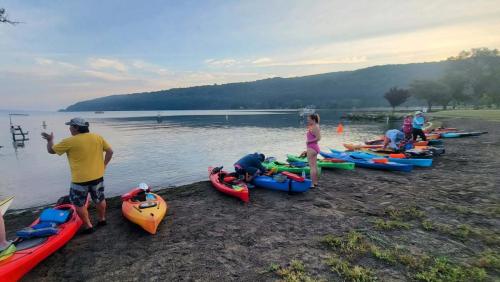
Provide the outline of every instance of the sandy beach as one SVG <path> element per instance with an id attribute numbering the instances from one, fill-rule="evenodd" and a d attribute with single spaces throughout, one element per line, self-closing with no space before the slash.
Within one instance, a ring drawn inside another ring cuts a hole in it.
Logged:
<path id="1" fill-rule="evenodd" d="M 313 279 L 331 281 L 349 280 L 349 270 L 359 265 L 381 281 L 397 281 L 414 280 L 436 268 L 435 258 L 447 257 L 450 266 L 473 272 L 484 271 L 486 279 L 500 279 L 499 266 L 481 260 L 489 253 L 500 253 L 500 123 L 465 119 L 447 119 L 442 122 L 445 126 L 490 132 L 479 137 L 445 140 L 446 154 L 436 159 L 432 168 L 416 169 L 410 174 L 385 172 L 365 169 L 324 171 L 318 188 L 301 195 L 292 195 L 257 188 L 251 191 L 250 203 L 246 204 L 218 192 L 206 181 L 157 192 L 168 202 L 169 210 L 156 235 L 152 236 L 124 219 L 121 213 L 121 203 L 118 197 L 108 199 L 108 225 L 100 228 L 92 235 L 78 235 L 65 246 L 41 263 L 25 277 L 25 281 L 258 281 L 289 280 L 294 275 L 300 279 Z M 8 214 L 5 218 L 9 235 L 33 221 L 36 215 L 32 210 L 18 214 Z M 342 243 L 354 231 L 363 238 L 356 241 L 360 247 L 353 252 Z M 376 249 L 394 255 L 394 260 L 377 254 Z M 344 262 L 348 269 L 339 267 L 339 261 Z"/>

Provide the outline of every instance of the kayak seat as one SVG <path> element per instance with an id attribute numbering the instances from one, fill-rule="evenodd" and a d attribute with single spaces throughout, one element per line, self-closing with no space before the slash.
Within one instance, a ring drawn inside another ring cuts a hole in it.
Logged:
<path id="1" fill-rule="evenodd" d="M 137 193 L 132 199 L 133 202 L 142 202 L 146 201 L 146 196 L 147 198 L 145 191 L 141 191 Z"/>
<path id="2" fill-rule="evenodd" d="M 157 206 L 157 203 L 155 202 L 143 202 L 145 203 L 141 203 L 139 206 L 139 209 L 144 209 L 153 207 Z"/>
<path id="3" fill-rule="evenodd" d="M 231 183 L 236 180 L 236 177 L 232 176 L 227 176 L 223 178 L 223 181 L 227 183 Z"/>
<path id="4" fill-rule="evenodd" d="M 144 202 L 148 200 L 155 200 L 156 198 L 155 194 L 147 193 L 143 190 L 139 192 L 131 199 L 134 202 Z"/>
<path id="5" fill-rule="evenodd" d="M 238 178 L 239 175 L 235 173 L 224 174 L 220 173 L 219 176 L 219 181 L 223 184 L 227 186 L 238 185 L 239 183 L 240 178 Z"/>

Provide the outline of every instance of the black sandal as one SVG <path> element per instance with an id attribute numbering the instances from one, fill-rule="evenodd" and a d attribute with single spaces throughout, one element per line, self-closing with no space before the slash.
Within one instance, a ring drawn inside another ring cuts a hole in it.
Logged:
<path id="1" fill-rule="evenodd" d="M 95 231 L 94 227 L 89 227 L 91 228 L 87 228 L 81 231 L 81 234 L 85 235 L 90 234 L 91 234 Z"/>

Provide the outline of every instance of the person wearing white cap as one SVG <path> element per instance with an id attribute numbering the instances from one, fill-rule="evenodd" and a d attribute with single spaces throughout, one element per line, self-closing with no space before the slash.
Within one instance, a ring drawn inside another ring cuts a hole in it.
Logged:
<path id="1" fill-rule="evenodd" d="M 412 126 L 413 130 L 412 128 L 413 141 L 417 141 L 415 140 L 420 136 L 423 141 L 426 141 L 426 137 L 425 134 L 422 129 L 426 121 L 421 111 L 418 111 L 415 113 L 415 117 L 413 119 Z"/>
<path id="2" fill-rule="evenodd" d="M 86 202 L 89 193 L 97 208 L 99 219 L 97 226 L 102 226 L 106 225 L 106 203 L 104 193 L 104 182 L 103 178 L 105 169 L 112 157 L 113 151 L 108 143 L 100 135 L 89 132 L 89 123 L 82 118 L 76 117 L 65 123 L 69 128 L 72 136 L 63 140 L 59 143 L 54 145 L 53 141 L 54 137 L 53 133 L 42 133 L 42 137 L 47 140 L 47 151 L 51 154 L 56 154 L 61 155 L 66 153 L 69 163 L 71 171 L 71 181 L 69 197 L 71 203 L 75 205 L 78 213 L 84 224 L 84 228 L 83 233 L 88 234 L 92 233 L 94 229 L 89 217 Z"/>

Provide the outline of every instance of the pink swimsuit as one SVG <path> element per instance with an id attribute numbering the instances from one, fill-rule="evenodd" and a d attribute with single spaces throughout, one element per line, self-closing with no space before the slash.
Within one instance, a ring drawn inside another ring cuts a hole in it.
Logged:
<path id="1" fill-rule="evenodd" d="M 309 130 L 308 130 L 306 135 L 307 143 L 307 148 L 313 149 L 316 153 L 318 153 L 320 152 L 320 148 L 317 141 L 314 140 L 316 140 L 316 136 Z M 311 142 L 312 141 L 314 142 Z M 312 143 L 309 143 L 310 142 Z"/>

